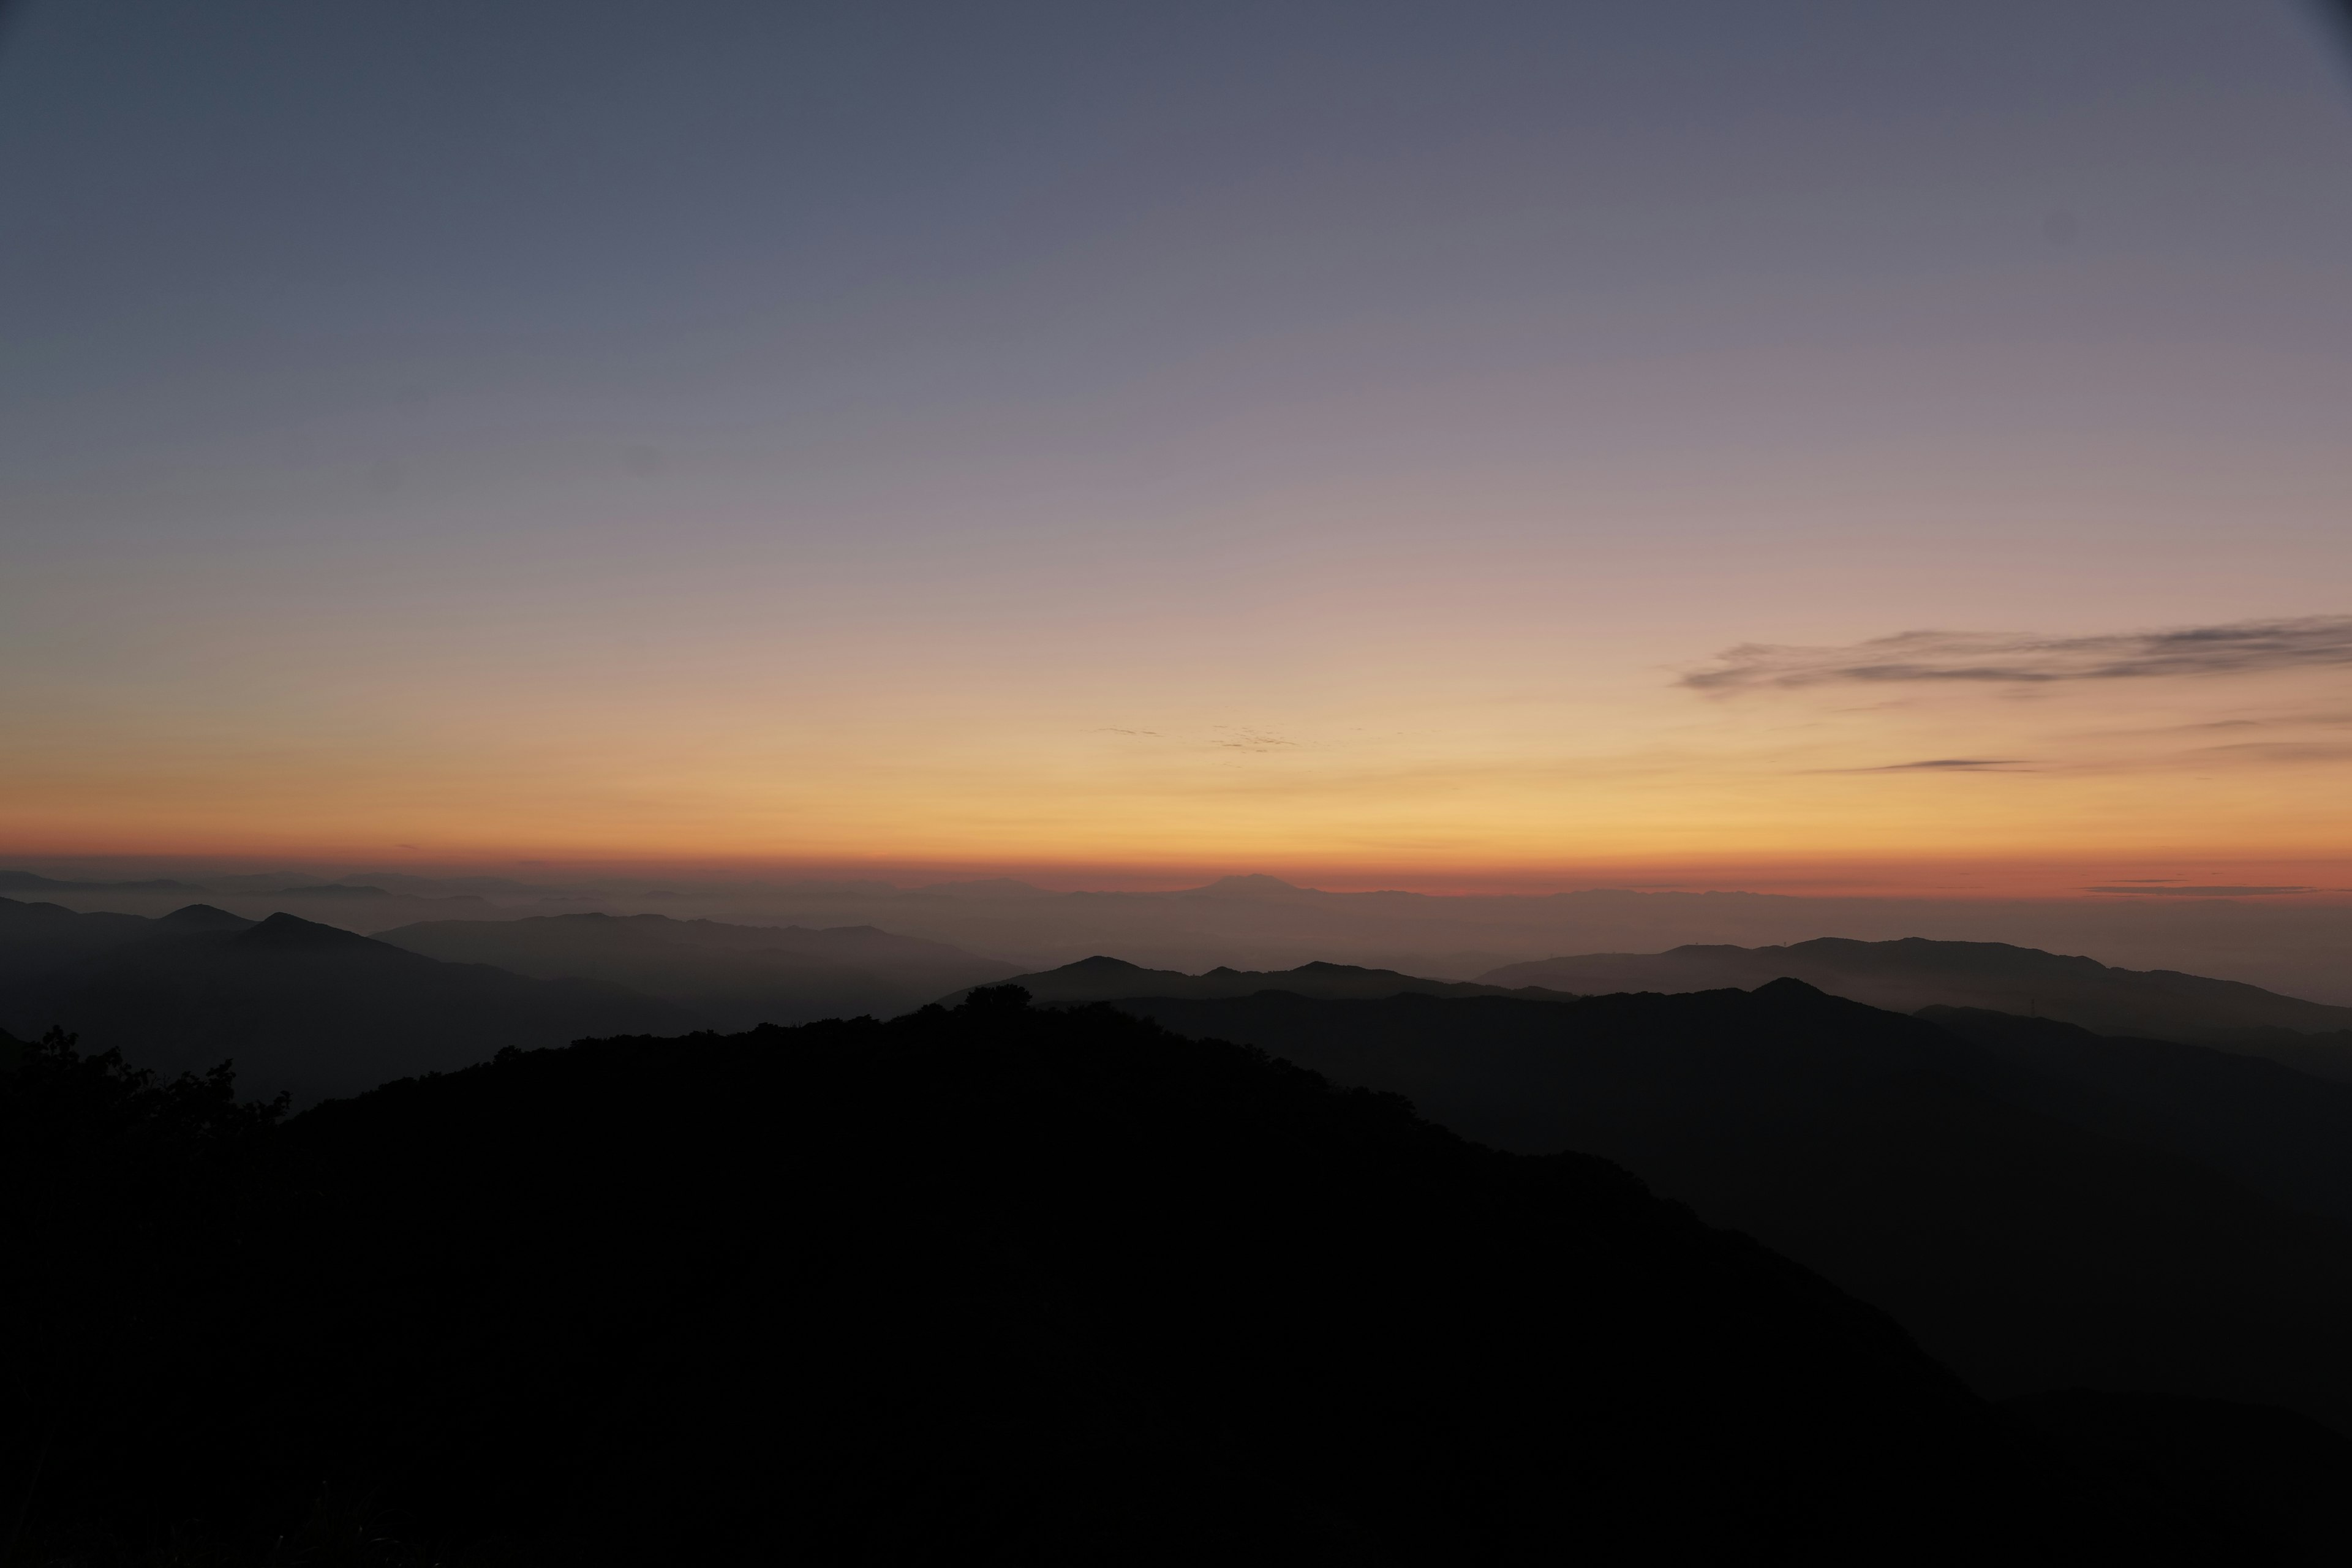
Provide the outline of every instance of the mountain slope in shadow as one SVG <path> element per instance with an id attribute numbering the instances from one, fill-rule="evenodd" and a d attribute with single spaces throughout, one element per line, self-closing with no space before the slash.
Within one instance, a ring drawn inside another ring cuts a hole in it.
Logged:
<path id="1" fill-rule="evenodd" d="M 80 913 L 52 903 L 21 901 L 0 897 L 0 988 L 151 935 L 155 923 L 141 916 L 111 913 Z"/>
<path id="2" fill-rule="evenodd" d="M 1710 1229 L 1598 1159 L 1499 1155 L 1430 1126 L 1393 1098 L 1346 1092 L 1240 1046 L 1185 1041 L 1107 1009 L 1049 1013 L 992 990 L 960 1009 L 718 1038 L 603 1040 L 393 1085 L 270 1127 L 227 1115 L 221 1088 L 129 1089 L 52 1049 L 0 1079 L 7 1252 L 72 1289 L 0 1296 L 51 1440 L 28 1541 L 46 1562 L 91 1520 L 121 1543 L 211 1542 L 205 1562 L 292 1561 L 288 1520 L 323 1498 L 373 1497 L 371 1532 L 423 1542 L 398 1562 L 977 1563 L 2143 1563 L 2175 1559 L 2162 1499 L 2144 1529 L 2028 1443 L 1874 1311 L 1742 1237 Z M 468 1559 L 429 1543 L 502 1542 L 504 1556 Z"/>
<path id="3" fill-rule="evenodd" d="M 1243 1040 L 1344 1082 L 1407 1095 L 1430 1118 L 1471 1138 L 1532 1153 L 1574 1148 L 1616 1161 L 1711 1221 L 1744 1229 L 1890 1312 L 1982 1392 L 1998 1396 L 2076 1386 L 2242 1400 L 2295 1408 L 2352 1426 L 2352 1353 L 2340 1331 L 2352 1309 L 2352 1233 L 2327 1219 L 2292 1211 L 2182 1153 L 2117 1136 L 2080 1109 L 2089 1091 L 1920 1020 L 1862 1006 L 1790 980 L 1748 992 L 1607 995 L 1564 1003 L 1401 996 L 1373 1003 L 1275 995 L 1223 1001 L 1142 998 L 1116 1005 L 1188 1036 Z"/>
<path id="4" fill-rule="evenodd" d="M 1246 971 L 1220 967 L 1200 973 L 1149 969 L 1112 957 L 1097 955 L 1048 971 L 1017 975 L 1000 984 L 1018 984 L 1041 1003 L 1084 1003 L 1144 995 L 1200 998 L 1244 997 L 1269 991 L 1334 999 L 1371 999 L 1406 994 L 1442 996 L 1516 995 L 1537 1000 L 1568 1000 L 1568 995 L 1535 988 L 1513 989 L 1489 984 L 1431 980 L 1384 969 L 1316 962 L 1280 971 Z M 958 991 L 940 998 L 943 1005 L 955 1005 L 966 995 Z"/>
<path id="5" fill-rule="evenodd" d="M 487 963 L 541 978 L 583 978 L 612 982 L 675 1003 L 722 1030 L 869 1014 L 888 1016 L 918 1007 L 943 992 L 1003 979 L 1017 967 L 943 943 L 889 933 L 868 926 L 820 929 L 745 926 L 649 914 L 628 916 L 580 913 L 506 921 L 431 921 L 381 931 L 377 940 L 445 962 Z"/>
<path id="6" fill-rule="evenodd" d="M 1688 945 L 1656 953 L 1598 953 L 1503 965 L 1478 977 L 1488 984 L 1543 986 L 1588 994 L 1627 991 L 1690 992 L 1733 987 L 1748 990 L 1785 976 L 1871 1005 L 1902 1013 L 1931 1006 L 1966 1007 L 2061 1020 L 2102 1034 L 2214 1045 L 2271 1058 L 2307 1072 L 2352 1082 L 2352 1009 L 2309 1002 L 2242 984 L 2166 970 L 2137 971 L 2110 967 L 2090 959 L 1998 943 L 1906 939 L 1883 942 L 1825 938 L 1782 946 Z"/>
<path id="7" fill-rule="evenodd" d="M 2102 1036 L 2066 1023 L 1975 1009 L 1927 1007 L 1916 1015 L 2031 1076 L 2001 1078 L 2003 1089 L 2031 1108 L 2114 1136 L 2189 1155 L 2287 1207 L 2352 1224 L 2352 1085 L 2330 1081 L 2261 1058 L 2170 1041 Z"/>
<path id="8" fill-rule="evenodd" d="M 142 926 L 142 933 L 0 989 L 0 1026 L 26 1038 L 55 1026 L 75 1033 L 90 1050 L 119 1049 L 131 1064 L 165 1073 L 201 1072 L 233 1058 L 243 1090 L 264 1099 L 289 1092 L 299 1103 L 364 1089 L 393 1079 L 465 1067 L 509 1046 L 526 1049 L 620 1030 L 689 1028 L 694 1018 L 670 1004 L 595 981 L 531 979 L 487 966 L 440 963 L 364 937 L 281 913 L 256 922 L 199 904 Z"/>

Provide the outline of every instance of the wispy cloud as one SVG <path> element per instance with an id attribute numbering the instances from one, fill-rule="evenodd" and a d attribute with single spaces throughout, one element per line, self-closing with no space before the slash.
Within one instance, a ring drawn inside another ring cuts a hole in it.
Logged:
<path id="1" fill-rule="evenodd" d="M 1217 747 L 1259 752 L 1296 746 L 1298 742 L 1260 731 L 1227 726 L 1217 726 L 1218 737 L 1210 743 Z"/>
<path id="2" fill-rule="evenodd" d="M 2242 742 L 2200 748 L 2187 754 L 2192 759 L 2203 759 L 2289 763 L 2332 763 L 2352 760 L 2352 743 L 2330 741 L 2326 742 Z"/>
<path id="3" fill-rule="evenodd" d="M 1895 763 L 1833 770 L 1843 773 L 1888 773 L 1919 771 L 2015 771 L 2029 760 L 2023 759 L 1938 758 Z"/>
<path id="4" fill-rule="evenodd" d="M 1745 644 L 1725 651 L 1714 667 L 1685 674 L 1678 684 L 1696 689 L 1727 692 L 1839 684 L 1936 683 L 2037 684 L 2165 677 L 2215 677 L 2296 668 L 2352 666 L 2352 615 L 2061 638 L 2021 635 L 1920 630 L 1837 647 Z"/>

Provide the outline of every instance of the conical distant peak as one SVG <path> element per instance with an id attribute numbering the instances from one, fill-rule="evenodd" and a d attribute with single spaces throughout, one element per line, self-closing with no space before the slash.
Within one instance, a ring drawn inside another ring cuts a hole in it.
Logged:
<path id="1" fill-rule="evenodd" d="M 281 910 L 253 926 L 239 938 L 240 944 L 264 947 L 317 949 L 381 945 L 365 937 L 337 928 L 304 920 Z"/>
<path id="2" fill-rule="evenodd" d="M 160 918 L 157 925 L 177 930 L 239 930 L 251 926 L 253 921 L 211 905 L 198 903 L 185 906 Z"/>
<path id="3" fill-rule="evenodd" d="M 1827 994 L 1817 987 L 1802 980 L 1789 976 L 1783 976 L 1755 988 L 1755 995 L 1788 1000 L 1826 998 Z"/>

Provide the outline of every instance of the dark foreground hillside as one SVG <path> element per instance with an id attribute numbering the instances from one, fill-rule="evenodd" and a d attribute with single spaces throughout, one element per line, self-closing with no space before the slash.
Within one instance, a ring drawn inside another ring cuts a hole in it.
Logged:
<path id="1" fill-rule="evenodd" d="M 1341 1090 L 1242 1047 L 1187 1041 L 1107 1010 L 1033 1012 L 1016 992 L 983 992 L 960 1009 L 730 1037 L 596 1041 L 386 1087 L 278 1123 L 216 1079 L 162 1089 L 56 1041 L 0 1060 L 9 1479 L 26 1522 L 13 1561 L 43 1563 L 659 1563 L 2151 1562 L 2188 1539 L 2194 1562 L 2255 1561 L 2150 1492 L 2140 1524 L 2108 1510 L 2114 1478 L 2033 1449 L 1878 1315 L 1739 1236 L 1708 1229 L 1596 1159 L 1495 1154 L 1419 1121 L 1396 1099 Z"/>

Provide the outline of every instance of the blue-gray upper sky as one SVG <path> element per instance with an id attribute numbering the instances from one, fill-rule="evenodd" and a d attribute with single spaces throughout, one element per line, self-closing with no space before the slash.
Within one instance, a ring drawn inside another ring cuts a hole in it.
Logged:
<path id="1" fill-rule="evenodd" d="M 1675 675 L 1740 642 L 1824 650 L 1916 629 L 2068 638 L 2340 613 L 2352 552 L 2352 89 L 2317 10 L 2268 0 L 2008 0 L 1940 6 L 1849 3 L 1052 5 L 26 3 L 0 35 L 0 637 L 15 734 L 94 762 L 54 788 L 131 811 L 134 773 L 230 793 L 238 758 L 350 793 L 336 757 L 387 748 L 349 823 L 489 812 L 479 773 L 524 780 L 656 736 L 705 770 L 623 782 L 574 814 L 589 839 L 679 842 L 688 820 L 810 854 L 889 837 L 813 784 L 793 810 L 839 826 L 789 846 L 744 814 L 769 773 L 843 778 L 845 756 L 956 782 L 898 806 L 929 849 L 1039 839 L 1038 822 L 970 805 L 1129 767 L 1071 749 L 1159 738 L 1223 768 L 1393 731 L 1407 752 L 1276 793 L 1372 801 L 1381 777 L 1532 766 L 1528 728 L 1592 736 L 1686 692 Z M 1362 843 L 1419 844 L 1416 810 L 1366 806 Z M 234 835 L 221 819 L 141 805 L 158 834 Z M 1976 733 L 1925 754 L 2009 757 L 2018 747 Z M 1276 828 L 1199 807 L 1240 842 Z M 79 843 L 61 805 L 33 821 Z"/>

